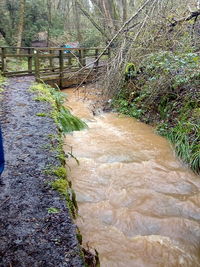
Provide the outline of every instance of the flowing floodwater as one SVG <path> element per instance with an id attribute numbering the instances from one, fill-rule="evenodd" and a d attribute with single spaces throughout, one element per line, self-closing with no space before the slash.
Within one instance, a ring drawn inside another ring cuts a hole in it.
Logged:
<path id="1" fill-rule="evenodd" d="M 90 128 L 66 137 L 66 143 L 73 146 L 73 154 L 79 159 L 80 166 L 71 158 L 68 163 L 71 169 L 69 175 L 77 195 L 80 216 L 77 223 L 83 236 L 83 244 L 96 248 L 99 253 L 101 266 L 111 267 L 120 266 L 167 266 L 171 267 L 182 266 L 200 266 L 200 177 L 195 175 L 180 163 L 173 153 L 168 142 L 163 138 L 155 134 L 152 128 L 134 119 L 111 113 L 104 114 L 94 117 L 90 112 L 86 104 L 76 98 L 71 91 L 66 91 L 69 95 L 69 104 L 74 113 L 86 121 Z M 68 145 L 64 148 L 68 151 Z"/>

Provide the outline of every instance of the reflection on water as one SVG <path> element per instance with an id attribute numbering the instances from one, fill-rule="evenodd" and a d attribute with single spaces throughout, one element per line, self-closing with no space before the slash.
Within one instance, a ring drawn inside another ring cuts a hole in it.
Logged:
<path id="1" fill-rule="evenodd" d="M 111 113 L 94 117 L 90 112 L 86 104 L 76 99 L 71 90 L 67 90 L 71 106 L 75 114 L 87 121 L 89 129 L 66 136 L 66 143 L 73 145 L 73 154 L 79 159 L 80 167 L 72 158 L 68 163 L 71 169 L 70 178 L 77 195 L 80 216 L 77 222 L 83 236 L 83 242 L 97 249 L 100 255 L 101 266 L 105 267 L 126 266 L 167 266 L 171 267 L 182 266 L 200 266 L 200 177 L 196 176 L 176 159 L 167 141 L 154 133 L 152 128 L 131 118 L 124 117 Z M 68 151 L 68 145 L 65 150 Z"/>

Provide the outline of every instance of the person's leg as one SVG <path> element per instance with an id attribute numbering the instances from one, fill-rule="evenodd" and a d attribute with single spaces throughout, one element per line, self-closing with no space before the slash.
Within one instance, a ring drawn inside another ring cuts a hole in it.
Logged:
<path id="1" fill-rule="evenodd" d="M 3 144 L 3 140 L 1 131 L 1 127 L 0 130 L 0 177 L 2 172 L 3 172 L 4 168 L 4 157 Z"/>

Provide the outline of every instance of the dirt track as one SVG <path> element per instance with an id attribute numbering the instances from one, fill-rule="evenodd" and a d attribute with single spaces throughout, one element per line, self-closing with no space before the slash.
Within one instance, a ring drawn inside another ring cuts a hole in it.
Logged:
<path id="1" fill-rule="evenodd" d="M 5 89 L 4 99 L 0 106 L 0 120 L 3 132 L 4 140 L 6 163 L 6 169 L 1 178 L 0 191 L 0 266 L 3 267 L 11 266 L 15 267 L 22 266 L 57 266 L 84 266 L 81 256 L 81 251 L 76 236 L 76 227 L 72 221 L 67 208 L 56 192 L 51 190 L 47 184 L 47 182 L 54 178 L 44 174 L 44 170 L 49 164 L 56 165 L 60 164 L 55 158 L 55 154 L 45 147 L 50 143 L 48 136 L 50 134 L 56 134 L 57 130 L 51 118 L 35 116 L 38 113 L 46 112 L 50 107 L 47 103 L 34 101 L 32 93 L 28 91 L 33 78 L 11 78 Z M 49 214 L 48 209 L 52 207 L 60 209 L 60 212 L 56 214 Z"/>

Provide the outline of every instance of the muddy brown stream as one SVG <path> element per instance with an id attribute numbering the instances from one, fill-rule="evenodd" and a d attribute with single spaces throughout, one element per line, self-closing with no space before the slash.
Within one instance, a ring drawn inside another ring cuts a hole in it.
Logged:
<path id="1" fill-rule="evenodd" d="M 89 110 L 88 104 L 73 94 L 71 90 L 66 90 L 69 100 L 67 104 L 72 108 L 73 113 L 86 121 L 89 129 L 66 136 L 66 143 L 73 147 L 73 153 L 80 162 L 79 167 L 74 159 L 67 161 L 70 167 L 69 176 L 76 192 L 79 208 L 79 216 L 77 223 L 83 236 L 83 243 L 98 250 L 102 267 L 115 267 L 122 266 L 126 267 L 153 266 L 193 266 L 200 266 L 200 177 L 195 175 L 176 158 L 168 142 L 163 138 L 155 134 L 154 129 L 134 119 L 112 113 L 104 113 L 98 116 L 93 116 Z M 69 151 L 67 144 L 64 150 Z"/>

